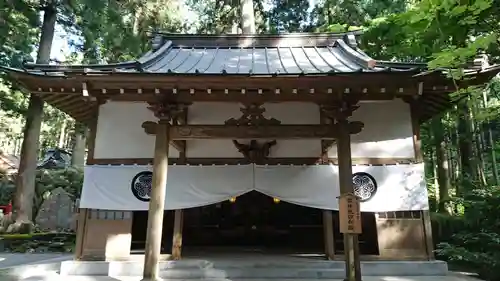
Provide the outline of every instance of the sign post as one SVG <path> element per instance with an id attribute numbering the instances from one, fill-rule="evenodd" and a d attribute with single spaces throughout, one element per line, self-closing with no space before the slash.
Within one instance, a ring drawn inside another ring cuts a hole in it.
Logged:
<path id="1" fill-rule="evenodd" d="M 360 262 L 359 251 L 355 248 L 360 247 L 356 244 L 358 243 L 357 235 L 361 234 L 362 230 L 360 206 L 360 201 L 358 197 L 352 193 L 344 193 L 339 198 L 339 207 L 340 231 L 344 236 L 344 253 L 346 265 L 346 281 L 361 281 Z"/>

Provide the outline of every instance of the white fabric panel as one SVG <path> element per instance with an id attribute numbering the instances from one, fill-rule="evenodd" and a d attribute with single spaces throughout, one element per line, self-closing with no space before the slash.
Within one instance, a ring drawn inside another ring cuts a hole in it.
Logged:
<path id="1" fill-rule="evenodd" d="M 292 203 L 309 207 L 334 210 L 338 210 L 339 183 L 338 178 L 338 167 L 333 165 L 291 166 L 257 166 L 249 165 L 217 166 L 193 166 L 175 165 L 169 167 L 166 200 L 166 209 L 181 209 L 202 206 L 224 201 L 252 190 L 256 190 L 270 196 Z M 366 172 L 374 178 L 377 184 L 377 192 L 367 201 L 361 203 L 361 210 L 368 212 L 406 211 L 413 210 L 425 210 L 429 209 L 426 185 L 425 186 L 423 164 L 376 166 L 353 166 L 353 172 Z M 144 202 L 135 197 L 132 192 L 132 181 L 137 174 L 144 171 L 151 171 L 151 166 L 86 166 L 85 175 L 80 207 L 85 208 L 111 210 L 148 210 L 148 202 Z"/>
<path id="2" fill-rule="evenodd" d="M 338 166 L 332 165 L 317 165 L 313 166 L 255 166 L 255 190 L 291 203 L 316 208 L 334 210 L 339 210 L 337 198 L 340 194 L 338 171 Z M 414 164 L 412 165 L 368 166 L 353 166 L 353 173 L 360 172 L 365 172 L 371 175 L 377 183 L 377 191 L 370 200 L 361 203 L 361 211 L 368 212 L 382 212 L 416 210 L 429 210 L 428 196 L 424 178 L 423 164 Z"/>
<path id="3" fill-rule="evenodd" d="M 202 166 L 182 166 L 178 165 L 169 167 L 167 184 L 166 209 L 181 209 L 208 205 L 228 200 L 232 197 L 236 197 L 252 190 L 253 188 L 253 165 Z"/>
<path id="4" fill-rule="evenodd" d="M 189 208 L 212 204 L 227 200 L 232 197 L 238 196 L 253 189 L 253 165 L 217 166 L 188 166 L 174 165 L 169 167 L 165 207 L 168 210 Z M 99 166 L 95 165 L 85 167 L 84 182 L 80 204 L 80 208 L 112 210 L 148 210 L 148 202 L 141 201 L 134 196 L 131 190 L 133 178 L 140 172 L 153 170 L 151 166 Z"/>
<path id="5" fill-rule="evenodd" d="M 338 179 L 337 175 L 334 171 L 332 166 L 327 165 L 305 166 L 263 166 L 257 165 L 255 168 L 255 190 L 256 190 L 269 196 L 278 198 L 281 200 L 299 205 L 316 208 L 338 210 L 337 196 L 339 196 Z"/>
<path id="6" fill-rule="evenodd" d="M 373 176 L 377 183 L 378 187 L 377 191 L 370 200 L 361 203 L 361 211 L 370 212 L 383 212 L 398 211 L 421 210 L 428 210 L 429 208 L 427 188 L 425 180 L 424 163 L 419 164 L 401 165 L 375 166 L 353 166 L 353 173 L 360 172 L 365 172 Z"/>

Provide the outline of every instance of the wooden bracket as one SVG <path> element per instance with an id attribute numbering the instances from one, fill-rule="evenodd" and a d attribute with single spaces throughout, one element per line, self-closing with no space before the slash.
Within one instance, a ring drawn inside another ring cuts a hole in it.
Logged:
<path id="1" fill-rule="evenodd" d="M 231 118 L 225 121 L 225 125 L 242 126 L 259 126 L 278 125 L 282 122 L 274 118 L 267 118 L 262 115 L 267 110 L 262 107 L 262 103 L 254 103 L 245 105 L 239 110 L 242 112 L 242 116 L 237 119 Z"/>
<path id="2" fill-rule="evenodd" d="M 360 99 L 360 96 L 354 95 L 349 95 L 339 101 L 334 103 L 320 105 L 320 109 L 324 117 L 329 120 L 333 123 L 337 122 L 340 120 L 345 120 L 352 116 L 352 113 L 360 107 L 357 105 Z"/>
<path id="3" fill-rule="evenodd" d="M 186 111 L 184 110 L 191 104 L 187 103 L 181 103 L 165 101 L 159 102 L 150 102 L 148 108 L 150 110 L 154 113 L 155 117 L 159 118 L 161 122 L 172 122 L 172 124 L 177 124 L 181 123 Z"/>
<path id="4" fill-rule="evenodd" d="M 233 140 L 233 143 L 240 153 L 242 153 L 245 158 L 251 163 L 261 164 L 266 160 L 270 153 L 270 148 L 278 143 L 275 140 L 261 144 L 258 143 L 257 140 L 251 140 L 249 144 L 244 144 L 240 143 L 236 140 Z"/>

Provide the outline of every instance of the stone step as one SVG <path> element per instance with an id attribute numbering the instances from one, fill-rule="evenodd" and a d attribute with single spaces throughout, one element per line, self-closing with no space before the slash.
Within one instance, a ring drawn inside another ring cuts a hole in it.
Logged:
<path id="1" fill-rule="evenodd" d="M 242 268 L 265 269 L 270 268 L 293 269 L 299 268 L 318 269 L 341 269 L 345 267 L 344 262 L 340 261 L 328 261 L 324 260 L 312 261 L 307 260 L 303 261 L 287 261 L 265 260 L 260 261 L 232 260 L 210 260 L 209 264 L 210 263 L 213 268 L 223 269 Z"/>
<path id="2" fill-rule="evenodd" d="M 268 262 L 255 260 L 251 261 L 237 260 L 187 260 L 160 262 L 160 273 L 163 278 L 178 279 L 223 278 L 272 278 L 293 279 L 297 278 L 322 279 L 329 279 L 342 278 L 344 274 L 344 261 L 308 261 L 300 262 L 280 261 Z M 369 276 L 445 276 L 448 270 L 446 263 L 441 261 L 369 261 L 361 263 L 362 275 Z M 61 264 L 61 275 L 124 276 L 142 276 L 143 270 L 143 262 L 139 261 L 113 262 L 96 262 L 66 261 Z"/>
<path id="3" fill-rule="evenodd" d="M 228 279 L 241 278 L 279 279 L 335 279 L 344 277 L 344 271 L 341 269 L 311 269 L 303 268 L 291 269 L 273 268 L 259 269 L 259 270 L 248 268 L 243 268 L 239 269 L 233 268 L 224 270 L 218 269 L 186 270 L 173 269 L 160 272 L 160 277 L 166 279 L 219 279 L 224 278 Z"/>

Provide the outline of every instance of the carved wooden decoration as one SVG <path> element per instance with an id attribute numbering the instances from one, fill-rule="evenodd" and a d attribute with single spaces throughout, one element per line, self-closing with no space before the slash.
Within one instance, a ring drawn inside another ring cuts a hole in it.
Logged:
<path id="1" fill-rule="evenodd" d="M 148 109 L 152 111 L 156 117 L 163 121 L 172 122 L 172 124 L 178 124 L 181 120 L 185 113 L 186 108 L 191 104 L 185 103 L 181 103 L 165 101 L 153 102 L 149 103 Z"/>
<path id="2" fill-rule="evenodd" d="M 353 96 L 348 96 L 338 102 L 329 104 L 321 105 L 320 108 L 324 116 L 332 122 L 336 122 L 340 120 L 345 120 L 350 117 L 351 117 L 353 112 L 359 108 L 357 104 L 359 101 L 359 97 L 352 95 Z"/>
<path id="3" fill-rule="evenodd" d="M 337 138 L 339 134 L 339 125 L 333 121 L 348 118 L 357 107 L 352 99 L 347 99 L 348 102 L 344 102 L 321 106 L 322 110 L 326 117 L 330 119 L 332 124 L 306 125 L 282 125 L 279 120 L 272 118 L 267 119 L 263 115 L 265 108 L 261 108 L 262 104 L 251 104 L 241 109 L 242 115 L 239 119 L 232 118 L 226 121 L 224 125 L 188 125 L 178 122 L 184 113 L 184 109 L 188 104 L 168 103 L 155 103 L 149 108 L 154 111 L 156 116 L 160 118 L 160 122 L 172 121 L 172 126 L 170 126 L 170 139 L 175 140 L 206 139 L 250 139 L 254 140 L 261 139 L 321 139 L 332 140 Z M 364 123 L 357 121 L 353 121 L 347 123 L 348 129 L 350 134 L 357 134 L 363 129 Z M 146 121 L 142 125 L 147 134 L 155 134 L 157 122 Z"/>
<path id="4" fill-rule="evenodd" d="M 254 103 L 246 105 L 239 110 L 243 113 L 238 119 L 232 118 L 225 121 L 225 125 L 242 126 L 263 126 L 278 125 L 282 122 L 274 118 L 266 118 L 262 115 L 267 109 L 263 108 L 261 103 Z"/>
<path id="5" fill-rule="evenodd" d="M 244 157 L 252 163 L 261 164 L 266 160 L 269 155 L 271 147 L 277 144 L 277 141 L 275 140 L 261 144 L 258 143 L 257 140 L 251 140 L 249 144 L 244 144 L 240 143 L 236 140 L 232 140 L 234 144 L 240 153 L 242 153 Z"/>

